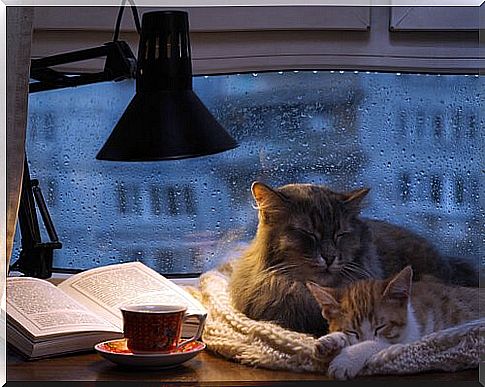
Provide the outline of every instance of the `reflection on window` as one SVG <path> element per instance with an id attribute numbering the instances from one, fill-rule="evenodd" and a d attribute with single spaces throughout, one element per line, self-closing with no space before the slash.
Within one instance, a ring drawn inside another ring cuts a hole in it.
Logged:
<path id="1" fill-rule="evenodd" d="M 251 240 L 258 220 L 250 195 L 250 183 L 258 178 L 275 186 L 293 182 L 325 184 L 339 190 L 367 186 L 371 188 L 370 201 L 363 215 L 403 225 L 432 240 L 444 254 L 474 258 L 480 257 L 482 212 L 478 197 L 483 190 L 479 129 L 483 124 L 479 117 L 480 78 L 474 76 L 370 73 L 366 72 L 290 72 L 195 77 L 194 89 L 220 122 L 239 142 L 240 148 L 213 156 L 184 160 L 149 163 L 122 163 L 97 161 L 95 157 L 134 93 L 134 82 L 109 83 L 38 93 L 30 95 L 27 149 L 32 176 L 39 179 L 64 248 L 55 252 L 55 266 L 59 268 L 87 268 L 102 264 L 139 260 L 163 273 L 194 273 L 212 268 L 224 257 L 232 254 L 238 242 Z"/>
<path id="2" fill-rule="evenodd" d="M 410 199 L 410 194 L 411 196 L 410 190 L 411 186 L 411 182 L 409 174 L 405 172 L 404 171 L 401 175 L 400 184 L 401 194 L 401 198 L 403 202 L 408 202 Z"/>
<path id="3" fill-rule="evenodd" d="M 46 200 L 47 204 L 49 207 L 53 207 L 57 205 L 58 191 L 58 182 L 56 178 L 55 178 L 49 177 L 51 178 L 46 178 L 45 180 L 47 187 L 47 193 Z"/>
<path id="4" fill-rule="evenodd" d="M 438 115 L 440 114 L 434 116 L 434 132 L 436 139 L 440 139 L 442 137 L 443 133 L 443 119 L 442 115 Z"/>
<path id="5" fill-rule="evenodd" d="M 442 184 L 441 177 L 439 176 L 433 176 L 431 179 L 430 190 L 431 188 L 431 197 L 434 203 L 440 203 L 441 199 L 442 191 Z"/>
<path id="6" fill-rule="evenodd" d="M 142 215 L 143 211 L 140 195 L 140 188 L 138 183 L 134 182 L 127 184 L 123 182 L 116 182 L 116 197 L 118 205 L 119 213 L 123 214 Z"/>
<path id="7" fill-rule="evenodd" d="M 176 199 L 176 195 L 174 187 L 170 187 L 167 189 L 168 193 L 168 197 L 169 211 L 171 216 L 174 216 L 179 215 L 179 207 L 177 204 Z"/>
<path id="8" fill-rule="evenodd" d="M 474 113 L 470 113 L 468 122 L 469 120 L 467 127 L 467 137 L 471 139 L 475 138 L 476 133 L 477 121 L 476 115 Z"/>
<path id="9" fill-rule="evenodd" d="M 456 176 L 454 182 L 454 195 L 455 203 L 458 204 L 462 204 L 464 199 L 464 181 L 462 177 L 460 176 Z"/>
<path id="10" fill-rule="evenodd" d="M 151 206 L 151 210 L 153 215 L 159 215 L 161 212 L 163 204 L 163 199 L 161 193 L 162 191 L 160 186 L 158 185 L 152 184 L 150 188 L 150 194 L 151 202 L 150 200 Z"/>

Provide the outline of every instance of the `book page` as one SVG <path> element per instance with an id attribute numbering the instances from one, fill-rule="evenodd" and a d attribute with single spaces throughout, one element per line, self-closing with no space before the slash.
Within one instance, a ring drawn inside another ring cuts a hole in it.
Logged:
<path id="1" fill-rule="evenodd" d="M 122 329 L 122 317 L 119 306 L 133 304 L 153 304 L 186 305 L 189 313 L 197 313 L 206 314 L 204 307 L 188 293 L 178 286 L 158 273 L 139 262 L 131 262 L 92 269 L 73 276 L 59 285 L 62 290 L 92 310 Z"/>
<path id="2" fill-rule="evenodd" d="M 28 277 L 12 277 L 7 279 L 6 290 L 6 307 L 8 317 L 11 323 L 26 330 L 30 336 L 37 337 L 68 333 L 87 331 L 120 331 L 116 327 L 104 319 L 92 313 L 88 309 L 47 281 Z"/>

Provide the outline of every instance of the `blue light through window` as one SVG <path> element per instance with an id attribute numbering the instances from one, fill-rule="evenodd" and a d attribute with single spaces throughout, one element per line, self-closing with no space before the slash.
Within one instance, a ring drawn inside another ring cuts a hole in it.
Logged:
<path id="1" fill-rule="evenodd" d="M 305 71 L 195 77 L 194 89 L 220 122 L 240 143 L 240 148 L 217 155 L 194 159 L 148 163 L 124 163 L 97 161 L 95 157 L 134 93 L 134 82 L 108 83 L 30 94 L 27 150 L 32 177 L 38 178 L 64 248 L 55 252 L 54 267 L 68 269 L 84 269 L 111 263 L 139 260 L 165 274 L 198 273 L 214 267 L 224 257 L 237 254 L 237 244 L 253 238 L 257 221 L 250 194 L 250 182 L 259 179 L 275 186 L 295 182 L 314 182 L 343 190 L 364 186 L 371 187 L 370 199 L 364 215 L 409 227 L 431 240 L 443 254 L 477 259 L 482 256 L 480 230 L 484 217 L 478 196 L 483 191 L 480 127 L 484 126 L 479 116 L 479 78 L 475 76 L 402 74 L 327 71 L 321 72 Z"/>

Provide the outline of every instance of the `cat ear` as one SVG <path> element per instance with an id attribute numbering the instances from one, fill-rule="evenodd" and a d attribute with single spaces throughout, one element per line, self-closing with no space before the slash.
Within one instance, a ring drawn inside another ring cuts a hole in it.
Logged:
<path id="1" fill-rule="evenodd" d="M 260 182 L 257 181 L 252 183 L 251 190 L 254 198 L 257 204 L 259 210 L 266 212 L 276 212 L 285 208 L 285 197 L 280 193 L 268 186 Z"/>
<path id="2" fill-rule="evenodd" d="M 343 203 L 348 207 L 356 210 L 360 210 L 361 206 L 361 203 L 368 193 L 369 193 L 370 189 L 368 188 L 360 188 L 344 194 L 344 198 Z"/>
<path id="3" fill-rule="evenodd" d="M 413 272 L 411 266 L 407 266 L 400 272 L 392 278 L 386 287 L 383 293 L 383 297 L 387 298 L 391 300 L 402 301 L 400 302 L 407 301 L 410 295 L 411 290 L 412 278 Z"/>
<path id="4" fill-rule="evenodd" d="M 312 282 L 307 282 L 306 286 L 310 292 L 316 300 L 322 309 L 322 314 L 324 318 L 329 319 L 334 317 L 339 314 L 340 307 L 338 302 L 336 298 L 335 290 L 331 288 L 325 288 Z"/>

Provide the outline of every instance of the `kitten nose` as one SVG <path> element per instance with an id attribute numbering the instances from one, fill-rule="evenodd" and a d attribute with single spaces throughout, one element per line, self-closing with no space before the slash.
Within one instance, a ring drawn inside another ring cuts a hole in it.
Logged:
<path id="1" fill-rule="evenodd" d="M 327 266 L 329 266 L 334 262 L 336 257 L 334 256 L 326 256 L 322 258 L 326 261 Z"/>

